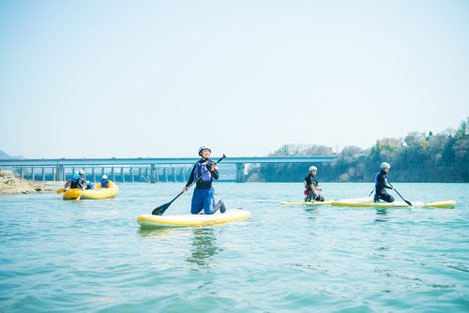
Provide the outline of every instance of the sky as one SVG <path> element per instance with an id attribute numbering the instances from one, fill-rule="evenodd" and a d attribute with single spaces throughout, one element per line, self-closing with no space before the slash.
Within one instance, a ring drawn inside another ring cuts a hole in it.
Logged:
<path id="1" fill-rule="evenodd" d="M 213 156 L 265 156 L 286 144 L 319 144 L 339 149 L 351 145 L 369 149 L 379 138 L 400 138 L 413 131 L 437 133 L 458 126 L 469 114 L 469 1 L 301 1 L 295 0 L 273 1 L 102 1 L 26 1 L 0 0 L 0 149 L 11 155 L 21 155 L 27 158 L 197 157 L 198 146 L 211 145 Z"/>

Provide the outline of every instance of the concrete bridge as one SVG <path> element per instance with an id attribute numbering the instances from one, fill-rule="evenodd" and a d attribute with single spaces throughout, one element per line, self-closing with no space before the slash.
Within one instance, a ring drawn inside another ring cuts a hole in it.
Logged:
<path id="1" fill-rule="evenodd" d="M 66 168 L 74 170 L 85 169 L 85 173 L 87 173 L 86 169 L 91 169 L 91 174 L 96 182 L 96 175 L 100 168 L 103 175 L 105 167 L 111 167 L 112 178 L 115 182 L 115 174 L 114 169 L 120 167 L 121 182 L 125 182 L 124 168 L 130 168 L 130 182 L 134 180 L 134 171 L 137 167 L 140 176 L 142 176 L 142 171 L 148 173 L 149 168 L 149 180 L 152 184 L 158 182 L 158 167 L 172 165 L 170 166 L 178 165 L 182 166 L 187 165 L 193 165 L 199 158 L 106 158 L 86 159 L 0 159 L 0 168 L 20 168 L 23 177 L 24 168 L 30 168 L 32 173 L 31 178 L 35 180 L 35 169 L 42 169 L 42 180 L 45 180 L 46 168 L 50 171 L 54 180 L 61 181 L 66 180 Z M 245 164 L 274 163 L 325 163 L 334 161 L 337 155 L 322 155 L 320 156 L 298 157 L 228 157 L 220 163 L 221 168 L 223 164 L 233 164 L 236 168 L 236 182 L 245 182 Z M 182 177 L 185 181 L 186 174 L 183 167 L 182 172 Z M 174 168 L 174 177 L 176 177 L 176 171 Z M 211 159 L 217 160 L 218 156 Z M 98 167 L 98 171 L 94 170 Z"/>

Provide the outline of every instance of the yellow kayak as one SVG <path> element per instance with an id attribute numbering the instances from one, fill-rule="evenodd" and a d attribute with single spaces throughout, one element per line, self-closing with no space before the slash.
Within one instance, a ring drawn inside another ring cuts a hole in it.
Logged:
<path id="1" fill-rule="evenodd" d="M 105 199 L 109 198 L 114 197 L 118 194 L 119 190 L 118 186 L 113 182 L 109 180 L 108 188 L 101 188 L 101 183 L 96 184 L 94 189 L 84 189 L 80 199 Z M 83 189 L 75 188 L 71 188 L 63 194 L 63 200 L 71 200 L 75 199 L 79 196 Z"/>
<path id="2" fill-rule="evenodd" d="M 142 215 L 138 217 L 137 222 L 141 227 L 146 227 L 150 226 L 157 227 L 182 227 L 195 226 L 219 224 L 239 220 L 251 218 L 251 213 L 248 211 L 240 209 L 232 209 L 222 213 L 218 212 L 210 215 L 204 214 L 169 215 L 168 216 L 154 215 Z"/>

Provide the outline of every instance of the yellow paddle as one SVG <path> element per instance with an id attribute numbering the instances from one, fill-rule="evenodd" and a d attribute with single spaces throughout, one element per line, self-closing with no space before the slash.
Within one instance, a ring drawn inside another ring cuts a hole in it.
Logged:
<path id="1" fill-rule="evenodd" d="M 65 190 L 65 188 L 60 188 L 62 189 L 59 189 L 55 192 L 58 194 L 60 194 L 64 192 Z"/>
<path id="2" fill-rule="evenodd" d="M 76 202 L 80 201 L 82 194 L 85 188 L 83 188 L 81 192 L 77 198 L 75 199 L 75 203 Z"/>

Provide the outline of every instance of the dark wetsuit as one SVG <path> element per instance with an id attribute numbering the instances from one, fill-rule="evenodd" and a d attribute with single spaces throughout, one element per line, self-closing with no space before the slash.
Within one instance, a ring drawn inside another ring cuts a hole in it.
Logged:
<path id="1" fill-rule="evenodd" d="M 305 176 L 304 182 L 307 194 L 306 195 L 305 200 L 306 202 L 313 201 L 324 201 L 324 198 L 317 191 L 317 194 L 312 190 L 311 185 L 312 185 L 317 188 L 318 186 L 318 182 L 316 178 L 310 173 L 306 178 Z"/>
<path id="2" fill-rule="evenodd" d="M 391 189 L 393 188 L 388 185 L 388 181 L 387 174 L 382 170 L 376 175 L 375 182 L 375 192 L 374 201 L 376 202 L 380 200 L 383 200 L 387 202 L 394 202 L 394 197 L 387 193 L 386 189 Z"/>

